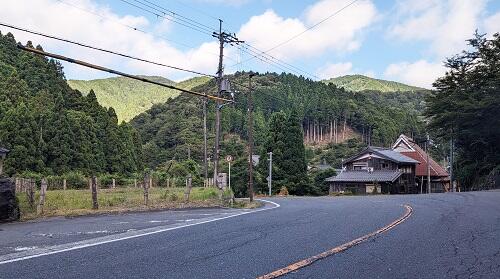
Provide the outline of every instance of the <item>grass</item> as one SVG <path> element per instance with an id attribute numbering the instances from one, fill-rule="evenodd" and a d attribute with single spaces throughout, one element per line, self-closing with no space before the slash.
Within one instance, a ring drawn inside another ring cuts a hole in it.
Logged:
<path id="1" fill-rule="evenodd" d="M 130 188 L 100 189 L 98 192 L 98 198 L 99 210 L 92 210 L 92 204 L 91 191 L 87 189 L 83 190 L 55 190 L 47 191 L 43 214 L 37 214 L 36 209 L 39 199 L 39 193 L 36 194 L 36 200 L 34 208 L 30 208 L 25 193 L 18 193 L 17 196 L 19 200 L 22 220 L 34 219 L 39 217 L 60 216 L 75 216 L 91 214 L 149 210 L 160 209 L 169 209 L 191 207 L 209 207 L 222 205 L 218 198 L 218 191 L 213 188 L 202 188 L 194 187 L 192 189 L 189 202 L 184 202 L 184 188 L 154 188 L 149 190 L 149 207 L 144 206 L 144 199 L 143 190 L 139 188 Z"/>

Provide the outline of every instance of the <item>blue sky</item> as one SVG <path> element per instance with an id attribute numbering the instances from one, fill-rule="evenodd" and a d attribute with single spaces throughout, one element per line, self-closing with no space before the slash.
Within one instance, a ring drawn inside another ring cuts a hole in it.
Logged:
<path id="1" fill-rule="evenodd" d="M 293 40 L 269 52 L 272 56 L 301 69 L 312 79 L 327 78 L 348 74 L 362 74 L 384 79 L 389 79 L 430 88 L 433 80 L 444 73 L 443 60 L 465 48 L 465 39 L 470 38 L 476 29 L 484 33 L 500 32 L 500 0 L 359 0 L 328 20 Z M 20 0 L 6 2 L 0 13 L 1 21 L 43 32 L 164 63 L 214 74 L 217 66 L 217 42 L 210 36 L 136 8 L 126 2 L 138 5 L 144 0 Z M 293 1 L 274 0 L 149 0 L 177 14 L 203 24 L 214 30 L 218 27 L 217 17 L 224 20 L 224 29 L 236 33 L 240 39 L 261 50 L 267 50 L 300 33 L 349 4 L 352 0 Z M 12 31 L 19 41 L 31 40 L 43 45 L 46 51 L 54 52 L 136 74 L 160 75 L 175 80 L 187 79 L 192 75 L 125 59 L 30 35 L 0 27 L 2 33 Z M 237 70 L 272 71 L 292 71 L 274 66 L 271 57 L 263 62 L 232 46 L 226 46 L 225 70 L 228 74 Z M 106 77 L 110 75 L 72 65 L 64 64 L 68 79 L 89 79 Z M 134 31 L 129 27 L 134 27 L 146 32 Z"/>

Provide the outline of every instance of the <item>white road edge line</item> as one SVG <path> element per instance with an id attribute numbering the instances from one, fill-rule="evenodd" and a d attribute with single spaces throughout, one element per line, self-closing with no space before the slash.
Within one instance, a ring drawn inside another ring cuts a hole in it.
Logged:
<path id="1" fill-rule="evenodd" d="M 135 234 L 130 236 L 119 237 L 103 241 L 87 243 L 87 244 L 76 245 L 71 247 L 46 252 L 22 257 L 14 258 L 6 260 L 0 261 L 0 265 L 6 264 L 49 255 L 75 250 L 91 247 L 114 242 L 136 238 L 151 235 L 182 228 L 203 224 L 217 221 L 253 213 L 255 213 L 278 208 L 281 206 L 280 204 L 270 201 L 262 199 L 256 199 L 256 200 L 269 203 L 275 206 L 274 207 L 258 209 L 257 210 L 247 211 L 232 215 L 221 217 L 200 222 L 183 225 L 175 227 L 167 228 Z M 0 259 L 5 258 L 9 256 L 9 254 L 0 256 Z M 88 240 L 85 240 L 77 243 L 92 241 L 92 239 Z M 62 244 L 65 245 L 70 245 L 73 243 Z M 50 247 L 46 248 L 50 250 Z"/>

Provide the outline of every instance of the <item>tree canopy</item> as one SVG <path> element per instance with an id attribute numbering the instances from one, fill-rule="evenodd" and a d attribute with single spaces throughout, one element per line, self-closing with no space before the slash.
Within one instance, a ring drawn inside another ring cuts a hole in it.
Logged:
<path id="1" fill-rule="evenodd" d="M 141 141 L 138 133 L 128 124 L 118 124 L 116 114 L 112 108 L 107 109 L 98 104 L 95 94 L 91 91 L 85 97 L 78 91 L 72 89 L 68 86 L 60 62 L 18 50 L 14 38 L 11 33 L 4 35 L 0 34 L 0 145 L 10 149 L 5 166 L 6 174 L 13 175 L 28 171 L 49 174 L 60 174 L 71 171 L 86 173 L 114 173 L 125 174 L 135 172 L 142 168 L 141 153 Z M 33 47 L 32 43 L 28 41 L 27 46 Z"/>
<path id="2" fill-rule="evenodd" d="M 427 99 L 428 105 L 426 114 L 430 119 L 429 126 L 441 140 L 446 141 L 452 139 L 456 148 L 456 160 L 454 166 L 455 172 L 461 183 L 468 189 L 472 189 L 481 185 L 488 174 L 499 171 L 500 165 L 500 112 L 500 34 L 495 34 L 489 39 L 484 36 L 476 33 L 475 37 L 468 41 L 470 49 L 448 59 L 445 64 L 448 69 L 445 75 L 437 80 L 433 85 L 438 89 Z"/>

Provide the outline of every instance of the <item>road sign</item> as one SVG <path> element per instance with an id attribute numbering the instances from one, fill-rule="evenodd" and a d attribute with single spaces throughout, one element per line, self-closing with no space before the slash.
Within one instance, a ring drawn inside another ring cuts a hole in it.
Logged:
<path id="1" fill-rule="evenodd" d="M 226 157 L 226 161 L 228 162 L 232 162 L 233 158 L 231 155 L 227 155 Z"/>

